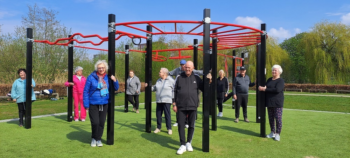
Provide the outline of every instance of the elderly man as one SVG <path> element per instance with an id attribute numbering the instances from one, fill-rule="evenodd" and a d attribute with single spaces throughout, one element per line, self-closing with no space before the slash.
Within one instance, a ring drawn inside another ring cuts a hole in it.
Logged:
<path id="1" fill-rule="evenodd" d="M 249 122 L 249 120 L 247 118 L 247 109 L 248 97 L 248 93 L 249 87 L 251 87 L 255 85 L 255 82 L 251 83 L 250 79 L 248 75 L 246 75 L 246 69 L 243 65 L 240 69 L 240 74 L 237 75 L 234 80 L 233 85 L 233 96 L 236 101 L 235 116 L 236 118 L 234 122 L 238 123 L 239 121 L 239 114 L 240 106 L 242 106 L 244 119 L 245 122 Z"/>
<path id="2" fill-rule="evenodd" d="M 197 75 L 193 73 L 194 66 L 192 61 L 188 61 L 185 65 L 185 71 L 178 76 L 175 81 L 174 93 L 173 108 L 174 112 L 176 112 L 178 121 L 178 129 L 180 140 L 181 145 L 176 154 L 182 154 L 186 151 L 193 151 L 191 143 L 194 131 L 196 117 L 198 104 L 199 100 L 198 99 L 198 91 L 199 89 L 203 91 L 203 82 L 201 78 Z M 187 141 L 185 139 L 185 132 L 184 128 L 185 126 L 185 122 L 187 115 L 188 117 L 189 126 L 188 130 Z"/>

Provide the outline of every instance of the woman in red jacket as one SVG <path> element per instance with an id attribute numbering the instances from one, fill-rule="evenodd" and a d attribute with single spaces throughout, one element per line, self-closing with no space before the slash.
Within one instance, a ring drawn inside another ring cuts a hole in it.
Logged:
<path id="1" fill-rule="evenodd" d="M 80 104 L 80 120 L 84 122 L 86 117 L 86 111 L 83 104 L 83 92 L 86 81 L 86 79 L 82 74 L 83 68 L 79 66 L 75 68 L 75 75 L 73 75 L 73 82 L 68 82 L 68 80 L 65 84 L 66 87 L 71 86 L 73 86 L 73 90 L 74 106 L 74 119 L 75 121 L 79 121 L 79 102 Z"/>

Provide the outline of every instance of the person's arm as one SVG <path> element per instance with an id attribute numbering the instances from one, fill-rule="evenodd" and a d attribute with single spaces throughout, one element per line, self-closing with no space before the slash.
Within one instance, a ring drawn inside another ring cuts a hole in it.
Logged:
<path id="1" fill-rule="evenodd" d="M 232 89 L 233 95 L 236 95 L 236 81 L 237 83 L 236 76 L 232 84 Z"/>
<path id="2" fill-rule="evenodd" d="M 32 81 L 32 87 L 33 89 L 36 85 L 35 81 L 34 80 L 33 78 Z"/>
<path id="3" fill-rule="evenodd" d="M 175 76 L 176 74 L 177 67 L 176 69 L 175 67 L 175 69 L 169 72 L 168 75 L 171 76 Z"/>
<path id="4" fill-rule="evenodd" d="M 138 77 L 136 81 L 137 87 L 137 93 L 140 93 L 141 85 L 139 78 Z"/>
<path id="5" fill-rule="evenodd" d="M 255 84 L 255 82 L 251 82 L 250 77 L 249 80 L 250 84 L 249 82 L 249 87 L 253 87 Z"/>
<path id="6" fill-rule="evenodd" d="M 203 76 L 203 70 L 195 70 L 194 68 L 193 73 L 198 75 L 200 76 Z"/>
<path id="7" fill-rule="evenodd" d="M 275 87 L 271 88 L 266 88 L 265 91 L 267 92 L 278 93 L 283 91 L 284 87 L 284 81 L 285 80 L 281 79 L 276 83 Z"/>
<path id="8" fill-rule="evenodd" d="M 119 83 L 117 79 L 114 83 L 113 81 L 113 83 L 115 91 L 118 91 L 119 87 Z"/>
<path id="9" fill-rule="evenodd" d="M 229 91 L 229 85 L 228 80 L 225 76 L 226 79 L 225 84 L 225 88 L 228 88 L 225 90 L 226 94 L 227 95 Z"/>
<path id="10" fill-rule="evenodd" d="M 197 82 L 197 86 L 203 93 L 204 90 L 203 81 L 200 77 L 195 75 Z"/>
<path id="11" fill-rule="evenodd" d="M 19 97 L 16 90 L 17 88 L 17 86 L 16 81 L 15 81 L 12 86 L 11 93 L 11 98 L 15 100 L 14 101 L 18 98 L 19 98 Z"/>
<path id="12" fill-rule="evenodd" d="M 92 83 L 90 77 L 92 76 L 89 76 L 86 81 L 83 93 L 83 103 L 85 108 L 89 108 L 89 100 L 91 88 L 90 88 Z"/>
<path id="13" fill-rule="evenodd" d="M 175 83 L 173 91 L 173 111 L 176 112 L 177 112 L 176 100 L 177 94 L 177 90 L 176 92 L 178 83 L 178 77 L 180 76 L 177 76 L 176 80 L 175 78 Z"/>
<path id="14" fill-rule="evenodd" d="M 67 87 L 71 86 L 70 85 L 70 84 L 67 80 L 65 83 L 66 88 Z"/>

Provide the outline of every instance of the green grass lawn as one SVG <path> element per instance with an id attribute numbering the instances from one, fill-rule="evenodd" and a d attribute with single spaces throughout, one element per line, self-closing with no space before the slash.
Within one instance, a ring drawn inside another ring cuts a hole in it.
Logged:
<path id="1" fill-rule="evenodd" d="M 289 157 L 293 158 L 300 157 L 350 157 L 350 139 L 349 135 L 350 127 L 350 114 L 304 111 L 285 110 L 283 114 L 283 125 L 281 137 L 281 141 L 277 142 L 272 139 L 263 138 L 259 137 L 260 129 L 260 124 L 254 122 L 255 108 L 251 107 L 248 108 L 248 113 L 251 123 L 246 123 L 241 119 L 239 123 L 233 123 L 234 110 L 229 107 L 224 107 L 224 117 L 218 119 L 218 127 L 217 131 L 210 131 L 210 153 L 202 153 L 202 109 L 200 106 L 193 142 L 194 152 L 185 152 L 181 157 L 240 157 L 244 158 L 251 157 Z M 132 112 L 126 113 L 123 112 L 123 108 L 116 108 L 114 129 L 115 129 L 115 145 L 106 145 L 106 126 L 102 142 L 105 143 L 103 147 L 90 148 L 90 141 L 91 131 L 89 119 L 85 122 L 66 122 L 66 115 L 38 118 L 32 119 L 32 129 L 27 129 L 18 127 L 18 122 L 14 121 L 0 124 L 1 137 L 0 138 L 0 157 L 175 157 L 177 149 L 179 148 L 179 139 L 177 127 L 173 127 L 173 135 L 168 135 L 165 130 L 165 124 L 163 119 L 163 131 L 157 134 L 145 132 L 145 110 L 141 108 L 140 115 Z M 153 110 L 152 117 L 152 131 L 156 127 L 155 110 Z M 172 111 L 172 123 L 175 123 L 175 113 Z M 266 132 L 269 133 L 268 121 L 266 124 Z M 155 103 L 152 108 L 155 109 Z"/>

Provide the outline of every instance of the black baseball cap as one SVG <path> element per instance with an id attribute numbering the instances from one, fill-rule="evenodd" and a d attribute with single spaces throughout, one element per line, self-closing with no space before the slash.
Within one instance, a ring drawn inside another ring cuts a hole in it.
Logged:
<path id="1" fill-rule="evenodd" d="M 240 70 L 246 70 L 246 69 L 243 65 L 242 67 L 241 65 Z"/>

